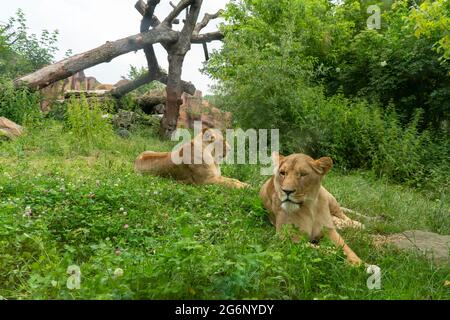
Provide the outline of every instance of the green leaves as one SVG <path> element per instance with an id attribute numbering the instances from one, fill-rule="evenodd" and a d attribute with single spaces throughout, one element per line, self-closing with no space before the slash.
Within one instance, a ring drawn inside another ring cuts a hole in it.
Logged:
<path id="1" fill-rule="evenodd" d="M 440 59 L 444 62 L 450 59 L 450 3 L 446 0 L 438 0 L 434 1 L 426 0 L 419 5 L 411 9 L 411 14 L 408 18 L 409 22 L 414 24 L 415 31 L 414 33 L 417 38 L 424 37 L 436 42 L 434 44 L 434 49 L 441 55 Z"/>
<path id="2" fill-rule="evenodd" d="M 47 30 L 43 30 L 40 36 L 33 34 L 29 34 L 26 17 L 22 10 L 18 9 L 15 16 L 10 18 L 7 25 L 0 29 L 0 53 L 5 52 L 5 55 L 0 54 L 0 73 L 7 75 L 12 78 L 15 78 L 38 69 L 53 62 L 55 55 L 58 51 L 57 43 L 59 34 L 57 30 L 51 32 Z"/>
<path id="3" fill-rule="evenodd" d="M 279 1 L 245 1 L 229 4 L 226 14 L 229 24 L 223 28 L 227 31 L 223 49 L 212 56 L 205 70 L 217 80 L 217 102 L 222 108 L 232 112 L 235 125 L 245 128 L 280 128 L 282 148 L 285 153 L 302 152 L 318 157 L 325 155 L 331 156 L 340 169 L 367 169 L 398 182 L 407 183 L 439 193 L 440 185 L 448 183 L 445 173 L 450 166 L 450 154 L 445 150 L 438 168 L 430 166 L 427 154 L 438 154 L 449 141 L 448 121 L 450 121 L 450 64 L 440 62 L 438 54 L 432 49 L 434 42 L 426 37 L 416 38 L 414 26 L 410 18 L 414 13 L 406 1 L 378 3 L 383 9 L 381 30 L 368 30 L 366 21 L 368 1 L 349 0 L 341 4 L 333 4 L 328 1 L 314 0 Z M 446 19 L 445 8 L 440 9 L 435 15 Z M 411 160 L 406 164 L 401 161 L 406 157 Z"/>
<path id="4" fill-rule="evenodd" d="M 108 105 L 100 105 L 98 101 L 93 99 L 88 100 L 83 95 L 80 99 L 72 98 L 68 104 L 67 111 L 67 119 L 66 123 L 68 129 L 72 135 L 72 137 L 77 143 L 79 150 L 89 150 L 97 145 L 101 144 L 112 138 L 112 126 L 104 116 L 104 114 L 110 110 L 103 110 L 103 108 L 108 109 Z"/>

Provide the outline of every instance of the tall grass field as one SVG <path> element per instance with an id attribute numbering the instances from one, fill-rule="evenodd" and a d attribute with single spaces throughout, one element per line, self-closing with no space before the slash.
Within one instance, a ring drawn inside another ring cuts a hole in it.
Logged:
<path id="1" fill-rule="evenodd" d="M 174 142 L 163 142 L 149 129 L 142 128 L 133 132 L 130 139 L 121 139 L 108 126 L 102 127 L 99 143 L 91 143 L 97 139 L 77 139 L 70 127 L 60 121 L 46 119 L 26 128 L 25 135 L 13 141 L 0 142 L 0 298 L 9 299 L 450 299 L 450 289 L 444 285 L 450 278 L 449 266 L 437 266 L 417 253 L 401 252 L 390 246 L 380 247 L 373 244 L 372 236 L 414 229 L 428 230 L 446 234 L 450 233 L 448 193 L 441 198 L 376 178 L 370 172 L 360 171 L 344 174 L 337 168 L 325 178 L 324 184 L 344 206 L 376 219 L 365 221 L 366 229 L 342 231 L 344 238 L 362 259 L 381 268 L 381 289 L 371 291 L 366 284 L 369 277 L 364 267 L 352 267 L 346 262 L 343 252 L 324 239 L 317 248 L 304 241 L 296 243 L 277 237 L 258 196 L 259 189 L 267 177 L 261 176 L 258 167 L 250 165 L 224 166 L 223 174 L 250 183 L 252 187 L 246 190 L 236 190 L 218 186 L 188 186 L 166 179 L 136 174 L 133 169 L 133 160 L 142 150 L 170 151 Z M 80 278 L 77 289 L 70 285 L 72 266 L 77 267 Z"/>

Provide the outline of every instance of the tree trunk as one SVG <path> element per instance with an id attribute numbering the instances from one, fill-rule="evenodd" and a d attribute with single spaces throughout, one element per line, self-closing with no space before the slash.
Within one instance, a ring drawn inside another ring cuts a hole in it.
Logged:
<path id="1" fill-rule="evenodd" d="M 175 17 L 185 8 L 190 5 L 186 18 L 184 26 L 177 41 L 165 47 L 168 53 L 169 68 L 167 86 L 167 101 L 164 116 L 162 120 L 160 133 L 162 137 L 169 138 L 176 129 L 179 115 L 179 109 L 182 102 L 181 98 L 182 90 L 181 79 L 183 62 L 186 54 L 191 48 L 191 41 L 203 0 L 182 0 L 170 15 L 164 20 L 162 24 L 170 24 Z"/>
<path id="2" fill-rule="evenodd" d="M 169 54 L 169 72 L 167 84 L 166 89 L 167 95 L 167 99 L 165 111 L 164 116 L 161 123 L 161 134 L 163 137 L 170 138 L 172 134 L 177 128 L 177 123 L 179 115 L 179 110 L 181 103 L 181 97 L 182 91 L 181 80 L 182 68 L 185 55 L 173 54 Z"/>
<path id="3" fill-rule="evenodd" d="M 65 79 L 71 76 L 77 72 L 86 69 L 104 62 L 108 62 L 119 56 L 130 52 L 139 50 L 150 44 L 161 42 L 170 43 L 178 40 L 178 33 L 161 27 L 153 29 L 150 31 L 132 36 L 112 42 L 109 42 L 97 48 L 61 61 L 43 68 L 31 74 L 15 80 L 15 86 L 23 84 L 33 89 L 41 89 L 57 81 Z"/>

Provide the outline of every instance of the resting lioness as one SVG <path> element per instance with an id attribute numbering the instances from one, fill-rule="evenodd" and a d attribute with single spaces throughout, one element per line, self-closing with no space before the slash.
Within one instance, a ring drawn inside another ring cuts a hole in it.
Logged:
<path id="1" fill-rule="evenodd" d="M 361 264 L 361 259 L 347 245 L 343 239 L 338 233 L 333 222 L 332 214 L 344 220 L 351 220 L 341 211 L 337 201 L 321 184 L 322 179 L 332 167 L 332 162 L 331 158 L 326 157 L 315 160 L 305 154 L 295 154 L 285 157 L 281 156 L 277 153 L 272 154 L 274 165 L 274 175 L 263 186 L 260 192 L 260 196 L 266 209 L 270 212 L 269 216 L 271 223 L 275 225 L 277 232 L 286 224 L 292 224 L 297 227 L 313 241 L 320 239 L 326 233 L 337 246 L 342 247 L 348 261 L 354 264 Z"/>
<path id="2" fill-rule="evenodd" d="M 229 145 L 224 139 L 220 131 L 212 129 L 204 129 L 193 140 L 183 145 L 172 152 L 157 152 L 147 151 L 142 153 L 135 161 L 135 171 L 142 173 L 147 173 L 160 176 L 172 178 L 184 183 L 193 184 L 221 184 L 230 187 L 241 188 L 250 186 L 238 180 L 221 176 L 220 166 L 219 162 L 226 156 L 230 149 Z"/>

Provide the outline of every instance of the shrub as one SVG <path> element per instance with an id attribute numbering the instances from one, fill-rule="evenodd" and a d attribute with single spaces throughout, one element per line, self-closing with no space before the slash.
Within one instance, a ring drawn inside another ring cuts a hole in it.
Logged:
<path id="1" fill-rule="evenodd" d="M 449 184 L 450 156 L 448 125 L 448 63 L 438 60 L 438 54 L 430 48 L 434 42 L 428 39 L 416 39 L 414 28 L 407 19 L 411 11 L 404 0 L 384 11 L 382 30 L 366 30 L 366 4 L 351 0 L 338 4 L 317 0 L 275 1 L 244 0 L 229 4 L 224 15 L 230 24 L 222 27 L 226 35 L 223 49 L 213 55 L 204 69 L 219 82 L 217 87 L 218 105 L 232 112 L 236 125 L 245 128 L 280 128 L 282 149 L 284 153 L 303 152 L 315 157 L 327 155 L 332 157 L 340 169 L 370 169 L 379 176 L 386 176 L 392 180 L 438 191 Z M 439 161 L 430 161 L 431 155 Z"/>
<path id="2" fill-rule="evenodd" d="M 280 128 L 282 153 L 303 152 L 314 157 L 331 156 L 339 168 L 344 170 L 357 169 L 371 169 L 379 176 L 385 176 L 394 181 L 411 184 L 420 187 L 431 187 L 438 191 L 438 184 L 448 185 L 448 171 L 450 167 L 450 155 L 449 140 L 444 131 L 440 136 L 437 132 L 422 131 L 418 130 L 422 116 L 422 111 L 417 110 L 412 121 L 408 125 L 403 125 L 393 106 L 385 110 L 376 105 L 370 104 L 363 100 L 351 100 L 340 95 L 326 97 L 321 86 L 312 87 L 292 79 L 272 65 L 267 65 L 257 70 L 253 70 L 254 77 L 246 80 L 245 85 L 233 83 L 221 87 L 218 98 L 219 106 L 233 112 L 236 126 L 244 128 Z M 440 160 L 434 163 L 429 161 L 431 155 Z"/>
<path id="3" fill-rule="evenodd" d="M 40 101 L 40 95 L 37 93 L 33 93 L 25 88 L 15 88 L 12 82 L 8 80 L 0 78 L 0 116 L 3 116 L 19 124 L 34 122 L 40 118 L 40 113 L 39 109 Z"/>
<path id="4" fill-rule="evenodd" d="M 112 126 L 108 120 L 108 115 L 105 114 L 104 110 L 98 101 L 94 99 L 87 100 L 83 95 L 78 99 L 72 97 L 68 103 L 66 119 L 66 126 L 73 138 L 73 143 L 79 149 L 86 151 L 94 147 L 97 147 L 106 142 L 112 137 Z"/>

